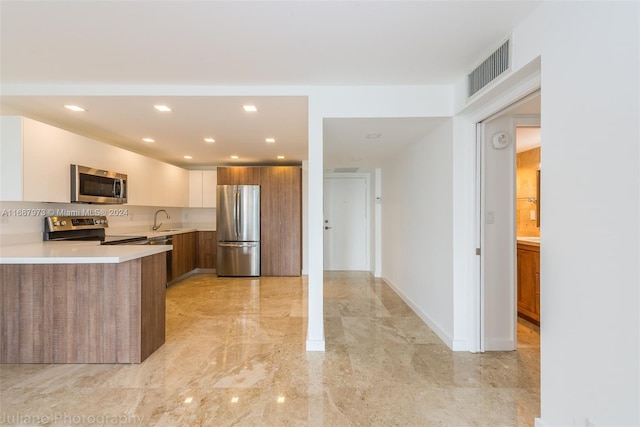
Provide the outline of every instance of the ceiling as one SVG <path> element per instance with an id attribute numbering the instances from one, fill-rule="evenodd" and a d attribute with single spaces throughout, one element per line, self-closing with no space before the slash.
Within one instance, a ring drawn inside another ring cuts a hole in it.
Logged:
<path id="1" fill-rule="evenodd" d="M 210 87 L 272 86 L 277 95 L 277 86 L 372 85 L 414 85 L 455 84 L 508 35 L 513 28 L 539 5 L 539 1 L 161 1 L 1 1 L 0 6 L 0 114 L 20 114 L 187 168 L 226 164 L 295 163 L 307 158 L 307 99 L 303 96 L 209 96 Z M 399 146 L 416 141 L 440 122 L 442 118 L 326 119 L 325 124 L 325 165 L 329 167 L 354 165 L 373 166 Z M 76 114 L 63 108 L 67 104 L 80 105 L 88 110 Z M 175 96 L 175 87 L 190 88 L 194 96 Z M 153 107 L 156 103 L 170 106 L 173 112 L 159 114 Z M 246 103 L 257 105 L 257 113 L 245 113 L 241 108 Z M 115 87 L 129 96 L 111 96 L 111 87 Z M 154 144 L 141 141 L 144 136 L 154 138 Z M 205 136 L 217 140 L 213 143 L 204 143 Z M 366 135 L 381 134 L 375 141 Z M 276 143 L 264 142 L 272 136 Z"/>

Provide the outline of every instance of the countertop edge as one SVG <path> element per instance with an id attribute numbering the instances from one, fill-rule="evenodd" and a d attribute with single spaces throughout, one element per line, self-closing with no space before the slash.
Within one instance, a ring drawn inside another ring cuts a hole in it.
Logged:
<path id="1" fill-rule="evenodd" d="M 61 242 L 55 245 L 46 245 L 44 241 L 42 244 L 19 245 L 1 248 L 0 265 L 48 264 L 100 264 L 121 263 L 169 251 L 174 247 L 170 245 L 116 245 L 112 246 L 67 244 Z"/>

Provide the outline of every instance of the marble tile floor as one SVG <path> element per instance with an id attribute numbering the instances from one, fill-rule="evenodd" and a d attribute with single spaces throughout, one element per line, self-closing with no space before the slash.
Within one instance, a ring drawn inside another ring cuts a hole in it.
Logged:
<path id="1" fill-rule="evenodd" d="M 532 426 L 539 415 L 539 334 L 532 324 L 518 322 L 518 334 L 525 336 L 518 351 L 480 354 L 450 351 L 384 282 L 362 272 L 335 272 L 325 274 L 325 312 L 326 352 L 306 352 L 306 284 L 304 278 L 220 278 L 208 274 L 195 275 L 169 288 L 167 295 L 167 342 L 140 365 L 0 365 L 0 425 L 274 426 Z"/>

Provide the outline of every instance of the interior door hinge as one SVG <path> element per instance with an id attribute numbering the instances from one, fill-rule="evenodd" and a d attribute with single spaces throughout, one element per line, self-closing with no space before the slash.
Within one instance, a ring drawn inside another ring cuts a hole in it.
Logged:
<path id="1" fill-rule="evenodd" d="M 476 248 L 476 255 L 479 256 L 481 255 L 481 250 L 480 248 Z"/>

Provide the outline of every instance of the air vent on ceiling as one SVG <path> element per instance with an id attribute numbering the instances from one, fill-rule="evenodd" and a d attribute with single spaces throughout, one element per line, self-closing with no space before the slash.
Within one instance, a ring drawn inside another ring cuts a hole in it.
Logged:
<path id="1" fill-rule="evenodd" d="M 472 96 L 504 72 L 509 69 L 510 65 L 509 39 L 507 40 L 495 51 L 470 73 L 468 75 L 468 97 Z"/>
<path id="2" fill-rule="evenodd" d="M 357 172 L 359 168 L 357 167 L 345 167 L 341 168 L 335 168 L 334 171 L 336 173 L 353 173 Z"/>

